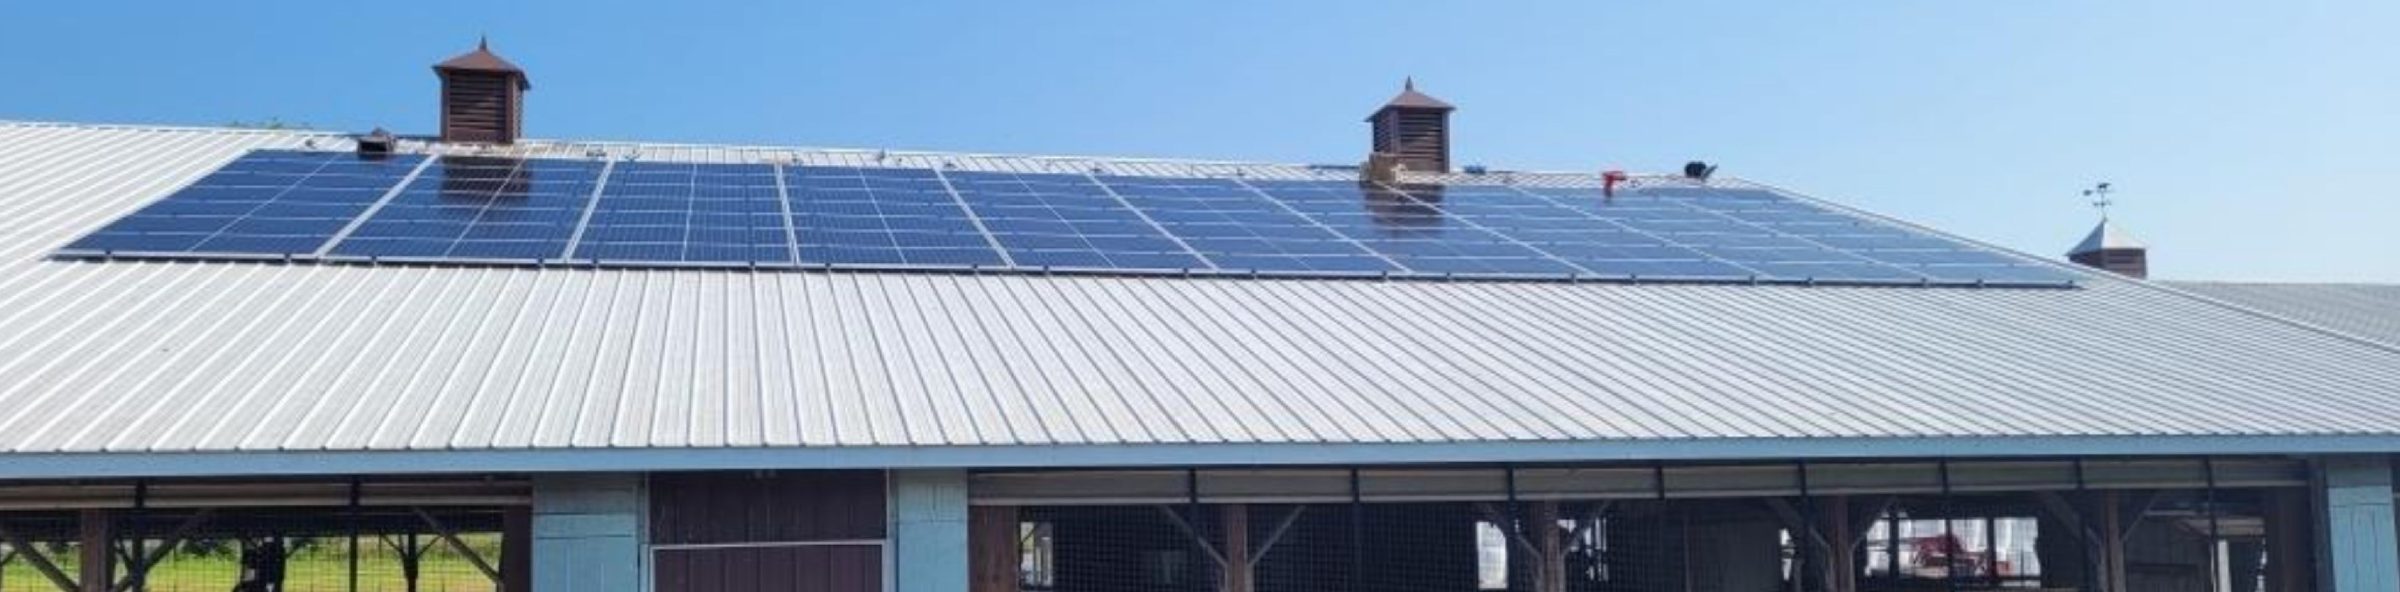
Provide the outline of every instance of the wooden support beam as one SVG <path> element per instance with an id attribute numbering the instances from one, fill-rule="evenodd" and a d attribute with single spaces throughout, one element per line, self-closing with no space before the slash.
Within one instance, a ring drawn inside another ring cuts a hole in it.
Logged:
<path id="1" fill-rule="evenodd" d="M 1204 551 L 1216 565 L 1222 567 L 1229 563 L 1227 556 L 1203 536 L 1180 514 L 1170 507 L 1162 505 L 1157 507 L 1162 514 L 1175 526 L 1197 547 Z"/>
<path id="2" fill-rule="evenodd" d="M 116 541 L 116 526 L 114 513 L 108 510 L 90 509 L 79 511 L 79 535 L 78 540 L 80 559 L 77 581 L 81 592 L 112 592 L 111 585 L 115 580 L 116 555 L 114 549 Z"/>
<path id="3" fill-rule="evenodd" d="M 29 565 L 51 582 L 61 592 L 79 592 L 78 584 L 43 553 L 30 540 L 0 522 L 0 539 L 5 539 L 13 550 L 24 557 Z"/>
<path id="4" fill-rule="evenodd" d="M 182 544 L 192 533 L 211 519 L 215 514 L 215 509 L 201 509 L 181 522 L 163 538 L 159 547 L 149 550 L 144 554 L 129 561 L 127 573 L 125 577 L 117 582 L 113 589 L 117 592 L 127 592 L 144 583 L 147 574 L 178 546 Z"/>
<path id="5" fill-rule="evenodd" d="M 1805 523 L 1796 507 L 1786 500 L 1779 498 L 1763 498 L 1763 502 L 1779 519 L 1787 530 L 1797 537 L 1807 534 L 1814 534 L 1808 541 L 1821 550 L 1829 551 L 1832 546 L 1822 531 L 1802 527 Z"/>
<path id="6" fill-rule="evenodd" d="M 427 547 L 420 545 L 416 532 L 410 531 L 397 538 L 387 534 L 378 536 L 385 545 L 393 549 L 396 557 L 401 564 L 401 570 L 404 583 L 404 592 L 418 592 L 422 556 Z"/>
<path id="7" fill-rule="evenodd" d="M 2124 506 L 2119 491 L 2111 490 L 2100 494 L 2102 508 L 2098 526 L 2099 539 L 2097 547 L 2100 555 L 2099 576 L 2102 592 L 2127 592 L 2128 577 L 2124 543 L 2129 527 L 2123 513 Z"/>
<path id="8" fill-rule="evenodd" d="M 1849 531 L 1859 538 L 1862 544 L 1868 532 L 1872 530 L 1876 523 L 1885 519 L 1889 509 L 1898 503 L 1898 496 L 1877 496 L 1863 501 L 1851 510 L 1852 519 L 1849 525 Z"/>
<path id="9" fill-rule="evenodd" d="M 1019 563 L 1022 556 L 1019 510 L 1012 506 L 972 506 L 969 511 L 970 592 L 1019 592 Z"/>
<path id="10" fill-rule="evenodd" d="M 1557 501 L 1526 502 L 1526 518 L 1519 528 L 1509 528 L 1514 522 L 1509 515 L 1493 504 L 1480 503 L 1475 506 L 1488 522 L 1501 529 L 1503 537 L 1514 548 L 1532 558 L 1530 575 L 1537 592 L 1565 592 L 1565 563 L 1566 545 L 1558 523 L 1560 516 Z"/>
<path id="11" fill-rule="evenodd" d="M 1244 504 L 1223 504 L 1219 506 L 1222 556 L 1235 559 L 1222 564 L 1221 592 L 1254 592 L 1254 570 L 1250 561 L 1249 520 L 1248 506 Z"/>
<path id="12" fill-rule="evenodd" d="M 450 546 L 495 584 L 504 584 L 502 574 L 470 546 L 458 539 L 455 532 L 421 507 L 413 507 L 410 509 L 431 528 L 438 539 Z"/>
<path id="13" fill-rule="evenodd" d="M 1247 560 L 1253 568 L 1277 545 L 1282 541 L 1301 516 L 1308 509 L 1304 504 L 1293 508 L 1278 524 L 1269 535 L 1253 552 Z"/>

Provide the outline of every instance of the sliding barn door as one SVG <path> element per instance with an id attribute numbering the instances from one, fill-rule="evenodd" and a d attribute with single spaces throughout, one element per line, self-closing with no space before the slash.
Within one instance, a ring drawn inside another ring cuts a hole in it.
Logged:
<path id="1" fill-rule="evenodd" d="M 886 542 L 885 475 L 877 471 L 777 471 L 755 472 L 662 473 L 651 476 L 651 546 L 657 592 L 881 592 L 884 550 Z"/>

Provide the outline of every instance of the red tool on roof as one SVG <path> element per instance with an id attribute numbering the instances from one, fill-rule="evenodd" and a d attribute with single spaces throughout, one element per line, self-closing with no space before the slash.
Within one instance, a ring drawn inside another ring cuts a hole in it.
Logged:
<path id="1" fill-rule="evenodd" d="M 1630 176 L 1622 170 L 1608 170 L 1603 173 L 1604 188 L 1604 197 L 1613 198 L 1614 193 L 1614 189 L 1618 183 L 1628 181 Z"/>

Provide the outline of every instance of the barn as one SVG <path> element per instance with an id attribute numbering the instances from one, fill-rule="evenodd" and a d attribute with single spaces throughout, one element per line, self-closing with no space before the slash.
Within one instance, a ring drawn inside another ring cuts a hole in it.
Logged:
<path id="1" fill-rule="evenodd" d="M 1363 164 L 1324 165 L 541 140 L 521 137 L 531 77 L 485 48 L 439 65 L 443 121 L 428 135 L 11 122 L 0 127 L 0 586 L 79 592 L 190 589 L 203 540 L 254 590 L 998 592 L 1870 592 L 1988 590 L 2389 592 L 2400 588 L 2393 455 L 2400 452 L 2400 300 L 2373 289 L 2165 283 L 2141 278 L 2144 250 L 2105 227 L 2069 261 L 2017 252 L 1696 165 L 1670 174 L 1517 171 L 1453 166 L 1449 105 L 1410 86 L 1370 115 Z"/>

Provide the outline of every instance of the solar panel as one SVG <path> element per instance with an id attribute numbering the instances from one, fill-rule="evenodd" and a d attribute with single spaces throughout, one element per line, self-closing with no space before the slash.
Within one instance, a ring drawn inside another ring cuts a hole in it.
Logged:
<path id="1" fill-rule="evenodd" d="M 792 264 L 792 243 L 774 167 L 763 164 L 732 164 L 623 162 L 615 163 L 570 258 L 601 263 L 651 263 L 725 265 Z"/>
<path id="2" fill-rule="evenodd" d="M 507 261 L 518 260 L 547 261 L 562 258 L 604 163 L 578 160 L 443 156 L 427 167 L 416 180 L 379 208 L 328 253 L 335 256 L 402 259 Z"/>
<path id="3" fill-rule="evenodd" d="M 1343 277 L 1463 277 L 1894 284 L 2073 285 L 2074 276 L 2056 267 L 1760 188 L 1654 183 L 1605 196 L 1600 190 L 1483 183 L 1391 187 L 1350 181 L 1062 174 L 835 166 L 584 160 L 453 155 L 364 158 L 345 152 L 263 150 L 248 153 L 198 181 L 61 249 L 68 256 L 226 257 L 520 264 L 1155 272 Z"/>
<path id="4" fill-rule="evenodd" d="M 1591 189 L 1529 189 L 1599 215 L 1624 217 L 1629 225 L 1651 228 L 1712 255 L 1757 270 L 1768 279 L 1885 283 L 1928 282 L 2066 284 L 2074 278 L 2047 266 L 2023 261 L 2003 254 L 1797 200 L 1765 189 L 1677 186 L 1645 188 L 1608 198 Z"/>
<path id="5" fill-rule="evenodd" d="M 1669 240 L 1650 228 L 1634 225 L 1626 218 L 1600 215 L 1569 206 L 1546 197 L 1505 186 L 1454 185 L 1445 187 L 1408 187 L 1403 189 L 1422 200 L 1435 204 L 1448 215 L 1508 237 L 1581 268 L 1587 274 L 1634 278 L 1748 278 L 1760 272 L 1715 256 L 1689 245 Z"/>
<path id="6" fill-rule="evenodd" d="M 1263 272 L 1356 273 L 1388 273 L 1409 271 L 1390 260 L 1238 182 L 1226 179 L 1129 177 L 1109 176 L 1098 180 L 1169 233 L 1222 269 Z"/>
<path id="7" fill-rule="evenodd" d="M 1434 204 L 1443 199 L 1428 192 L 1429 199 L 1345 181 L 1274 181 L 1245 181 L 1287 207 L 1417 274 L 1513 276 L 1539 275 L 1560 276 L 1585 272 L 1555 257 L 1446 213 Z"/>
<path id="8" fill-rule="evenodd" d="M 806 264 L 995 267 L 1005 266 L 1006 259 L 933 170 L 803 166 L 787 168 L 785 173 L 791 217 L 801 262 Z"/>
<path id="9" fill-rule="evenodd" d="M 193 256 L 215 255 L 296 256 L 312 254 L 408 175 L 424 158 L 413 154 L 366 160 L 349 153 L 262 150 L 250 152 L 190 185 L 63 248 L 65 254 Z"/>
<path id="10" fill-rule="evenodd" d="M 947 180 L 1017 267 L 1116 270 L 1213 269 L 1209 264 L 1089 177 L 1079 175 L 978 172 L 947 172 Z"/>

